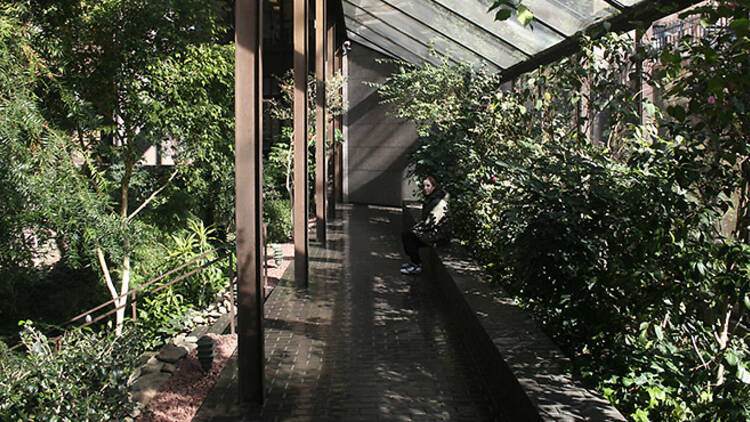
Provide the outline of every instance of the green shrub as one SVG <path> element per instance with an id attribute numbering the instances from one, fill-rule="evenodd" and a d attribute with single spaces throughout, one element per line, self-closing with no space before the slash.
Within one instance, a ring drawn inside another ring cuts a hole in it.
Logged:
<path id="1" fill-rule="evenodd" d="M 290 203 L 288 200 L 277 199 L 273 200 L 265 201 L 263 205 L 264 221 L 267 225 L 267 237 L 266 241 L 269 243 L 283 243 L 288 242 L 292 235 L 292 227 Z"/>
<path id="2" fill-rule="evenodd" d="M 745 324 L 750 308 L 750 241 L 748 237 L 748 177 L 747 95 L 747 7 L 734 2 L 703 11 L 706 21 L 713 23 L 731 13 L 732 24 L 715 32 L 713 39 L 682 42 L 683 54 L 635 49 L 626 37 L 610 34 L 597 41 L 582 39 L 583 51 L 517 80 L 511 88 L 500 89 L 494 77 L 463 67 L 404 67 L 379 90 L 396 107 L 396 115 L 416 121 L 421 139 L 411 158 L 417 175 L 434 174 L 450 194 L 455 234 L 491 272 L 494 281 L 514 294 L 574 360 L 577 370 L 624 413 L 637 421 L 750 420 L 750 338 Z M 661 93 L 668 104 L 687 98 L 689 107 L 669 106 L 670 120 L 655 105 L 640 99 L 639 88 L 623 78 L 640 58 L 650 60 L 656 70 L 650 82 L 657 87 L 674 87 Z M 718 229 L 734 195 L 740 196 L 736 233 L 726 237 Z M 610 122 L 598 138 L 587 139 L 594 120 Z M 610 66 L 603 66 L 595 57 L 605 57 Z"/>
<path id="3" fill-rule="evenodd" d="M 25 323 L 22 332 L 22 337 L 27 348 L 26 353 L 11 352 L 0 342 L 0 421 L 96 421 L 121 420 L 132 412 L 134 405 L 128 397 L 127 381 L 134 369 L 135 358 L 138 354 L 136 333 L 129 332 L 117 338 L 107 334 L 96 334 L 86 330 L 74 330 L 63 338 L 59 352 L 53 352 L 54 344 L 35 329 L 31 323 Z"/>
<path id="4" fill-rule="evenodd" d="M 162 246 L 162 252 L 166 252 L 166 257 L 154 271 L 154 276 L 177 268 L 203 254 L 209 254 L 146 289 L 139 298 L 137 324 L 142 330 L 141 341 L 146 348 L 156 347 L 183 330 L 192 323 L 189 317 L 193 311 L 202 310 L 215 300 L 219 292 L 227 286 L 229 278 L 225 273 L 227 266 L 227 260 L 223 259 L 204 268 L 178 282 L 152 294 L 147 293 L 160 287 L 180 276 L 207 264 L 219 257 L 219 252 L 208 253 L 213 250 L 218 242 L 214 236 L 215 230 L 211 227 L 207 227 L 198 218 L 190 218 L 187 223 L 187 228 L 171 236 Z"/>

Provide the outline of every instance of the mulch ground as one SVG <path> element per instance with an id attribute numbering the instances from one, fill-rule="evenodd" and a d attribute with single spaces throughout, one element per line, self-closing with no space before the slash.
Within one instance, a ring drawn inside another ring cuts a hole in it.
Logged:
<path id="1" fill-rule="evenodd" d="M 216 343 L 216 354 L 212 368 L 208 373 L 204 373 L 197 358 L 197 350 L 192 351 L 180 363 L 172 377 L 152 399 L 146 411 L 137 418 L 134 422 L 189 422 L 194 417 L 224 366 L 236 349 L 237 342 L 236 335 L 222 335 L 208 334 Z M 279 282 L 294 256 L 294 244 L 286 243 L 281 245 L 284 257 L 281 264 L 276 266 L 273 259 L 273 252 L 270 247 L 267 254 L 267 267 L 265 290 L 267 296 Z"/>

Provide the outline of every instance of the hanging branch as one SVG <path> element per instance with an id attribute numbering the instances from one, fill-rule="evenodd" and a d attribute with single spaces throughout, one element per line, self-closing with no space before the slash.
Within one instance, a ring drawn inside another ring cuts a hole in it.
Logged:
<path id="1" fill-rule="evenodd" d="M 178 173 L 178 169 L 175 169 L 172 173 L 168 180 L 159 188 L 155 191 L 135 210 L 127 217 L 128 222 L 131 220 L 143 209 L 160 193 L 167 187 Z"/>

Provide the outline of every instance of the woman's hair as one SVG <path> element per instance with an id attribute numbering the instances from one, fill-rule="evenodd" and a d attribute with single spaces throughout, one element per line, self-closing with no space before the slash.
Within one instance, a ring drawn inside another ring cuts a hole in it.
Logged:
<path id="1" fill-rule="evenodd" d="M 435 177 L 431 175 L 427 175 L 421 180 L 429 180 L 435 188 L 436 187 L 438 186 L 438 183 Z"/>

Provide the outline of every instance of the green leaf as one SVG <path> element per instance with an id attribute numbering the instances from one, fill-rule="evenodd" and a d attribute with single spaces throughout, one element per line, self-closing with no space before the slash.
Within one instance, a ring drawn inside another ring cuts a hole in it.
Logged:
<path id="1" fill-rule="evenodd" d="M 526 26 L 530 24 L 533 21 L 534 17 L 533 13 L 524 5 L 519 5 L 517 8 L 517 18 L 519 22 Z"/>
<path id="2" fill-rule="evenodd" d="M 737 366 L 737 378 L 739 379 L 746 384 L 750 384 L 750 373 L 746 370 L 742 364 L 741 364 Z"/>
<path id="3" fill-rule="evenodd" d="M 744 37 L 748 35 L 749 31 L 749 23 L 750 21 L 746 18 L 742 18 L 738 19 L 733 19 L 729 26 L 735 33 L 739 37 Z"/>
<path id="4" fill-rule="evenodd" d="M 750 309 L 750 296 L 746 295 L 745 296 L 743 300 L 745 306 L 749 311 Z"/>
<path id="5" fill-rule="evenodd" d="M 498 21 L 503 21 L 508 19 L 511 15 L 511 10 L 507 9 L 500 9 L 495 15 L 495 20 Z"/>
<path id="6" fill-rule="evenodd" d="M 686 116 L 686 112 L 684 108 L 678 105 L 674 105 L 672 106 L 668 106 L 667 108 L 667 112 L 670 116 L 674 117 L 677 121 L 682 122 L 685 120 Z"/>
<path id="7" fill-rule="evenodd" d="M 664 337 L 662 327 L 658 324 L 654 326 L 654 327 L 657 338 L 660 341 L 662 341 Z"/>

